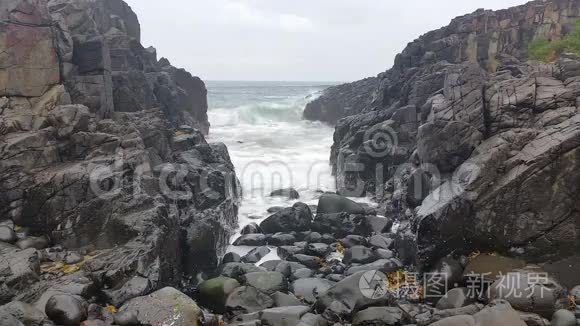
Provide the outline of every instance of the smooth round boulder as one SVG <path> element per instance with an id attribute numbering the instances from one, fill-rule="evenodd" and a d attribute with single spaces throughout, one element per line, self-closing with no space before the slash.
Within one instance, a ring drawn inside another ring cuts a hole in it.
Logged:
<path id="1" fill-rule="evenodd" d="M 393 248 L 393 246 L 394 240 L 385 237 L 381 235 L 375 235 L 371 237 L 370 237 L 368 241 L 369 246 L 379 249 L 384 249 L 389 250 Z"/>
<path id="2" fill-rule="evenodd" d="M 48 240 L 44 237 L 34 237 L 30 236 L 22 239 L 17 242 L 16 241 L 16 246 L 20 248 L 22 250 L 24 250 L 32 248 L 39 250 L 43 249 L 47 247 L 48 247 Z"/>
<path id="3" fill-rule="evenodd" d="M 357 312 L 353 319 L 352 326 L 377 325 L 392 326 L 401 325 L 402 314 L 403 314 L 402 310 L 396 307 L 371 307 L 364 310 Z"/>
<path id="4" fill-rule="evenodd" d="M 303 203 L 296 203 L 291 207 L 285 208 L 270 216 L 263 221 L 260 225 L 263 231 L 263 232 L 273 234 L 280 232 L 303 231 L 308 231 L 312 222 L 312 214 L 309 206 Z"/>
<path id="5" fill-rule="evenodd" d="M 306 278 L 312 278 L 314 275 L 314 271 L 310 269 L 306 268 L 296 270 L 292 275 L 291 278 L 294 280 Z"/>
<path id="6" fill-rule="evenodd" d="M 45 310 L 46 315 L 53 321 L 63 326 L 78 326 L 83 321 L 87 319 L 87 304 L 81 299 L 71 295 L 61 294 L 57 295 L 53 295 L 46 303 Z"/>
<path id="7" fill-rule="evenodd" d="M 302 254 L 297 254 L 289 257 L 288 256 L 288 261 L 291 261 L 299 263 L 307 267 L 308 268 L 316 269 L 321 267 L 322 260 L 319 257 L 306 255 Z"/>
<path id="8" fill-rule="evenodd" d="M 297 190 L 293 188 L 287 188 L 285 189 L 281 189 L 273 191 L 270 193 L 270 197 L 282 197 L 287 198 L 291 200 L 299 199 L 301 197 L 300 196 Z"/>
<path id="9" fill-rule="evenodd" d="M 317 243 L 321 241 L 322 240 L 322 236 L 320 233 L 316 232 L 309 232 L 304 239 L 307 243 Z"/>
<path id="10" fill-rule="evenodd" d="M 195 301 L 183 293 L 171 287 L 167 287 L 147 295 L 132 299 L 126 303 L 119 309 L 119 313 L 123 313 L 136 314 L 140 324 L 149 325 L 195 326 L 200 326 L 203 318 L 203 313 Z"/>
<path id="11" fill-rule="evenodd" d="M 365 208 L 357 203 L 345 197 L 336 194 L 326 193 L 320 197 L 317 207 L 317 214 L 334 214 L 338 213 L 359 214 L 365 214 L 366 212 Z"/>
<path id="12" fill-rule="evenodd" d="M 321 243 L 311 243 L 307 246 L 306 250 L 306 254 L 315 256 L 320 257 L 324 257 L 329 253 L 330 249 L 329 245 Z"/>
<path id="13" fill-rule="evenodd" d="M 116 325 L 123 326 L 139 326 L 140 324 L 136 312 L 124 311 L 122 312 L 118 312 L 114 314 L 114 322 Z"/>
<path id="14" fill-rule="evenodd" d="M 0 226 L 0 241 L 11 244 L 13 244 L 17 241 L 17 237 L 16 234 L 13 229 L 7 226 Z"/>
<path id="15" fill-rule="evenodd" d="M 262 234 L 247 234 L 241 236 L 237 239 L 234 241 L 233 245 L 236 246 L 261 246 L 266 245 L 266 241 L 267 239 L 266 235 Z"/>
<path id="16" fill-rule="evenodd" d="M 251 286 L 265 293 L 270 295 L 276 292 L 286 292 L 288 289 L 288 283 L 285 276 L 281 273 L 277 272 L 251 272 L 253 273 L 248 273 L 243 276 L 243 283 L 249 286 Z"/>
<path id="17" fill-rule="evenodd" d="M 231 278 L 221 276 L 205 281 L 199 285 L 199 301 L 203 306 L 208 307 L 220 313 L 225 313 L 225 304 L 228 297 L 236 288 L 240 287 L 240 283 L 236 280 Z"/>
<path id="18" fill-rule="evenodd" d="M 267 243 L 272 246 L 283 246 L 292 245 L 296 242 L 296 238 L 294 235 L 285 233 L 277 233 L 267 238 Z"/>
<path id="19" fill-rule="evenodd" d="M 572 312 L 568 310 L 563 309 L 556 311 L 552 317 L 551 324 L 553 326 L 576 326 L 576 318 L 573 312 Z"/>

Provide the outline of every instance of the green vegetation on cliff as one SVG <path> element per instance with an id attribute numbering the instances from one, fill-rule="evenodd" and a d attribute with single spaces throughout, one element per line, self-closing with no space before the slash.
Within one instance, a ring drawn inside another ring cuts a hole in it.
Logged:
<path id="1" fill-rule="evenodd" d="M 556 60 L 561 53 L 570 52 L 580 55 L 580 19 L 575 22 L 575 25 L 572 31 L 560 40 L 550 40 L 543 38 L 537 39 L 531 42 L 528 47 L 528 52 L 531 59 L 547 62 L 552 62 Z"/>

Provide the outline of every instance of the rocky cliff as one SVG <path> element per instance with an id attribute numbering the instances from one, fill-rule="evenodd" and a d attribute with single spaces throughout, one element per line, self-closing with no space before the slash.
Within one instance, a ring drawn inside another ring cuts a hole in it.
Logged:
<path id="1" fill-rule="evenodd" d="M 523 257 L 531 261 L 544 262 L 577 253 L 580 237 L 579 206 L 580 156 L 580 57 L 565 54 L 552 63 L 527 62 L 528 43 L 537 38 L 558 39 L 567 35 L 580 15 L 580 2 L 576 0 L 532 1 L 521 6 L 498 11 L 480 10 L 453 20 L 450 25 L 426 34 L 409 44 L 396 58 L 393 68 L 374 78 L 332 88 L 306 108 L 305 117 L 330 122 L 345 117 L 337 122 L 331 157 L 340 193 L 352 195 L 374 195 L 381 201 L 385 214 L 403 221 L 402 242 L 409 243 L 408 262 L 417 261 L 424 267 L 453 252 L 494 251 Z"/>
<path id="2" fill-rule="evenodd" d="M 95 303 L 119 306 L 129 299 L 168 285 L 184 289 L 195 283 L 195 274 L 216 268 L 218 254 L 222 253 L 237 222 L 237 208 L 240 189 L 227 150 L 223 144 L 208 144 L 204 137 L 208 130 L 206 89 L 203 82 L 186 71 L 174 67 L 165 59 L 157 60 L 155 49 L 140 45 L 140 26 L 135 13 L 121 0 L 1 0 L 0 5 L 0 305 L 13 301 L 32 303 L 44 313 L 47 300 L 55 294 L 74 295 L 69 303 L 90 299 Z"/>

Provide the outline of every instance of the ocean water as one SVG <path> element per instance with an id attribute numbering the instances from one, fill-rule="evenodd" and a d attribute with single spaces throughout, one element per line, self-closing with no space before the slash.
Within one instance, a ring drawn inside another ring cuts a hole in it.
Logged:
<path id="1" fill-rule="evenodd" d="M 297 201 L 268 196 L 272 191 L 281 188 L 294 187 L 300 194 L 300 201 L 310 204 L 316 204 L 321 191 L 335 191 L 335 183 L 329 164 L 330 149 L 332 142 L 334 128 L 323 123 L 306 121 L 302 119 L 303 110 L 308 102 L 320 95 L 321 91 L 332 83 L 292 82 L 211 82 L 207 82 L 209 107 L 208 114 L 211 125 L 209 141 L 224 142 L 227 146 L 243 189 L 243 199 L 239 214 L 240 229 L 251 222 L 259 223 L 268 216 L 267 209 L 273 206 L 290 206 Z M 232 248 L 231 250 L 243 253 L 251 248 Z"/>

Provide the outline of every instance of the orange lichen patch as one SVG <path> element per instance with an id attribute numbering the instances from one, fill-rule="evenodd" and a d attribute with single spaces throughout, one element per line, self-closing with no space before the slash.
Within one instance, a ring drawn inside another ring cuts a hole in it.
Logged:
<path id="1" fill-rule="evenodd" d="M 568 296 L 569 309 L 575 311 L 578 305 L 576 303 L 577 298 L 573 295 L 569 295 L 571 296 Z"/>
<path id="2" fill-rule="evenodd" d="M 387 287 L 390 289 L 399 289 L 402 285 L 406 283 L 406 278 L 407 280 L 406 274 L 403 270 L 399 270 L 397 271 L 391 272 L 386 274 L 388 285 L 387 283 Z"/>
<path id="3" fill-rule="evenodd" d="M 119 310 L 116 307 L 110 304 L 108 304 L 106 305 L 106 309 L 109 313 L 113 314 L 117 312 Z"/>
<path id="4" fill-rule="evenodd" d="M 91 256 L 85 256 L 82 262 L 74 264 L 66 264 L 62 261 L 43 264 L 41 266 L 41 273 L 59 273 L 61 272 L 65 274 L 71 274 L 81 270 L 85 263 L 95 258 Z"/>
<path id="5" fill-rule="evenodd" d="M 345 249 L 341 242 L 337 242 L 336 247 L 336 252 L 340 254 L 343 254 L 344 253 Z"/>
<path id="6" fill-rule="evenodd" d="M 314 259 L 321 267 L 325 267 L 327 265 L 325 261 L 322 258 L 318 257 L 314 257 Z"/>

